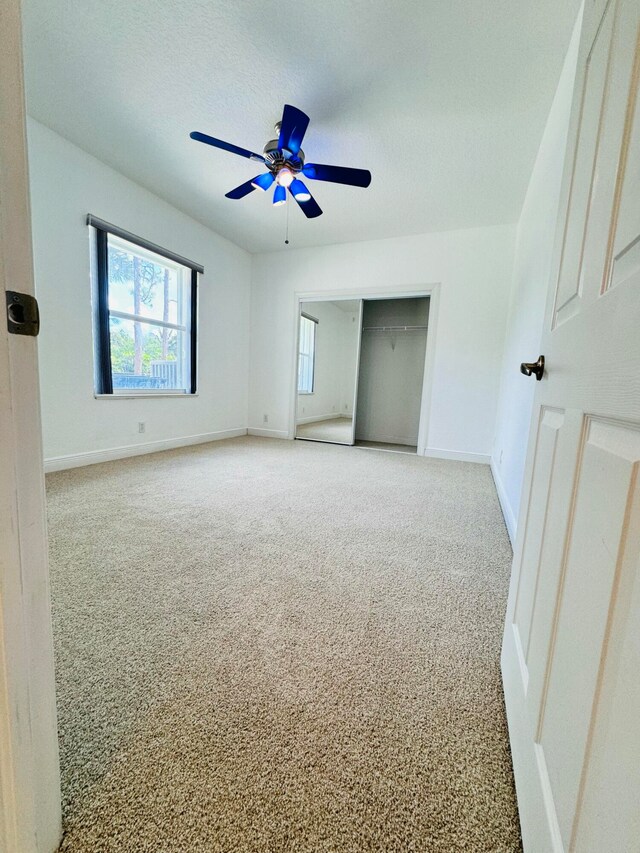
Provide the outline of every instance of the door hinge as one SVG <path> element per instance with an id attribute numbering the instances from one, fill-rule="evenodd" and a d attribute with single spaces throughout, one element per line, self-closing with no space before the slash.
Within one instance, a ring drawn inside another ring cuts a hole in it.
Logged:
<path id="1" fill-rule="evenodd" d="M 6 291 L 7 321 L 8 331 L 13 334 L 32 336 L 38 336 L 40 325 L 38 302 L 35 297 L 31 295 L 12 291 Z"/>

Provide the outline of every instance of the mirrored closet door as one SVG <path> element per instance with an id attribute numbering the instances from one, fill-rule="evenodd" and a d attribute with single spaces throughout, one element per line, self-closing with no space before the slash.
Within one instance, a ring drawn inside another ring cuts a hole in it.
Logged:
<path id="1" fill-rule="evenodd" d="M 362 300 L 300 302 L 296 423 L 296 438 L 301 439 L 350 445 L 354 444 L 354 414 L 357 389 L 362 304 Z"/>

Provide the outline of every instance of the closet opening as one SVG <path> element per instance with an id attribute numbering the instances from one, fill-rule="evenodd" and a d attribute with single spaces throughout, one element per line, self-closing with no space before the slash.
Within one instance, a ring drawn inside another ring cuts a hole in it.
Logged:
<path id="1" fill-rule="evenodd" d="M 358 378 L 358 389 L 355 422 L 355 442 L 356 446 L 413 453 L 417 452 L 425 363 L 429 310 L 429 299 L 425 297 L 392 299 L 364 300 L 362 315 L 362 330 Z"/>
<path id="2" fill-rule="evenodd" d="M 295 439 L 357 446 L 361 448 L 417 454 L 419 428 L 422 408 L 430 298 L 426 296 L 415 297 L 301 301 L 298 319 L 298 353 L 295 426 Z"/>

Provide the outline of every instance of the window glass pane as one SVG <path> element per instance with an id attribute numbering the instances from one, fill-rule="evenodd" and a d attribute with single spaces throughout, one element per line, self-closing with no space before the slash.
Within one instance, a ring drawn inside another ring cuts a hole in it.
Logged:
<path id="1" fill-rule="evenodd" d="M 192 300 L 195 296 L 197 281 L 191 268 L 152 250 L 96 227 L 96 285 L 94 294 L 97 304 L 95 331 L 96 359 L 96 389 L 98 394 L 136 393 L 147 394 L 170 392 L 195 393 L 196 365 L 194 342 L 196 331 L 195 314 L 192 318 Z"/>
<path id="2" fill-rule="evenodd" d="M 190 344 L 188 332 L 172 329 L 146 322 L 137 322 L 111 316 L 110 321 L 110 339 L 113 388 L 114 392 L 125 390 L 155 391 L 179 390 L 188 391 L 190 387 L 189 367 L 190 363 L 189 348 Z"/>
<path id="3" fill-rule="evenodd" d="M 174 266 L 163 263 L 163 259 L 154 254 L 138 248 L 123 240 L 109 235 L 108 246 L 109 309 L 180 325 L 185 324 L 184 317 L 182 287 L 182 275 Z"/>

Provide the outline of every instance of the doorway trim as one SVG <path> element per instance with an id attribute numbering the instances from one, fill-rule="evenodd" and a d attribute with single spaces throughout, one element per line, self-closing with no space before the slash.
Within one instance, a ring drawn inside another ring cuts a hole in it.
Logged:
<path id="1" fill-rule="evenodd" d="M 302 301 L 329 302 L 347 300 L 376 300 L 429 297 L 429 315 L 419 423 L 417 455 L 427 455 L 431 403 L 433 382 L 437 324 L 439 309 L 440 283 L 433 284 L 387 286 L 380 288 L 356 287 L 348 289 L 316 291 L 297 291 L 294 295 L 294 321 L 292 357 L 289 391 L 288 439 L 294 440 L 296 430 L 298 356 L 299 346 L 299 318 Z"/>

